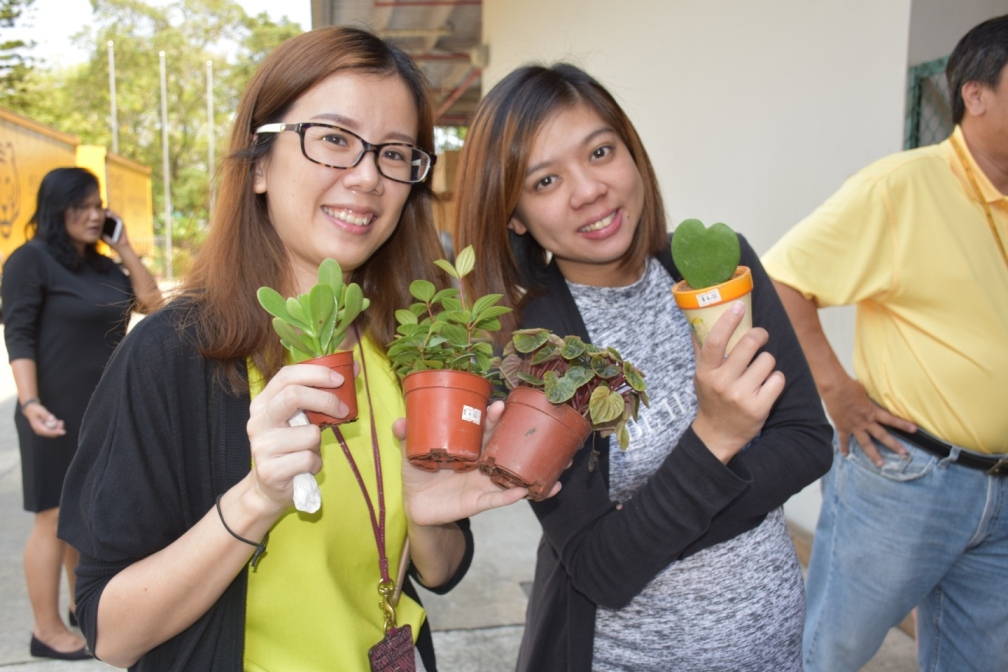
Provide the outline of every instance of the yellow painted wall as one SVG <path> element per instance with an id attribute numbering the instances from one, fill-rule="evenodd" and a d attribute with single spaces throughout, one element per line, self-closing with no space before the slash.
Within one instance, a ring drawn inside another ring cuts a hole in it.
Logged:
<path id="1" fill-rule="evenodd" d="M 123 219 L 132 246 L 141 257 L 154 253 L 153 216 L 150 168 L 108 152 L 101 146 L 81 145 L 78 137 L 66 134 L 0 107 L 0 264 L 12 250 L 25 242 L 24 227 L 34 213 L 38 187 L 46 173 L 57 167 L 76 166 L 88 169 L 98 177 L 102 201 Z"/>
<path id="2" fill-rule="evenodd" d="M 64 134 L 0 107 L 0 261 L 6 258 L 7 254 L 25 242 L 24 229 L 35 210 L 38 187 L 43 176 L 52 169 L 63 166 L 72 166 L 76 164 L 76 148 L 80 140 L 75 136 Z"/>

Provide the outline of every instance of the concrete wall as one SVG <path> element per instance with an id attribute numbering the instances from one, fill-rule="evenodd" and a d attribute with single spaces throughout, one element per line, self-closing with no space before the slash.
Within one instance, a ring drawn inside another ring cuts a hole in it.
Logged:
<path id="1" fill-rule="evenodd" d="M 968 28 L 989 16 L 1008 13 L 1008 0 L 829 0 L 815 3 L 804 0 L 632 0 L 615 4 L 608 0 L 484 0 L 484 39 L 491 58 L 483 79 L 486 89 L 518 65 L 532 61 L 568 60 L 588 70 L 612 91 L 634 121 L 655 164 L 671 218 L 670 227 L 688 217 L 729 223 L 762 252 L 839 187 L 844 179 L 870 161 L 902 149 L 907 66 L 946 55 Z M 853 308 L 839 308 L 821 312 L 828 337 L 849 370 L 852 345 Z M 806 529 L 813 529 L 821 501 L 815 484 L 788 502 L 788 517 Z"/>

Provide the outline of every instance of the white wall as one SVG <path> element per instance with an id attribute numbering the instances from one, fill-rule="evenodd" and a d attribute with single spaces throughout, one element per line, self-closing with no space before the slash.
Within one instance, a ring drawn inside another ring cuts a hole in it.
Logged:
<path id="1" fill-rule="evenodd" d="M 606 0 L 484 0 L 484 41 L 489 45 L 490 63 L 483 76 L 487 88 L 516 66 L 531 61 L 569 60 L 587 70 L 606 85 L 624 106 L 642 136 L 657 170 L 673 225 L 688 217 L 728 223 L 746 236 L 760 253 L 840 186 L 846 177 L 872 160 L 901 149 L 911 0 L 834 0 L 826 3 L 801 0 L 632 0 L 616 3 Z M 852 310 L 838 309 L 822 312 L 823 322 L 838 354 L 849 365 L 852 342 Z M 819 506 L 817 486 L 790 501 L 787 515 L 807 529 L 813 529 Z"/>
<path id="2" fill-rule="evenodd" d="M 947 0 L 913 0 L 911 13 L 908 64 L 912 66 L 948 55 L 962 36 L 972 27 L 988 18 L 1008 13 L 1008 0 L 956 0 L 953 4 Z"/>

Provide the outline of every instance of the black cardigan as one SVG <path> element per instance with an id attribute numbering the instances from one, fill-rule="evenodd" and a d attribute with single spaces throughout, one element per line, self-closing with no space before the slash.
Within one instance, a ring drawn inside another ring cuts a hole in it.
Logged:
<path id="1" fill-rule="evenodd" d="M 593 434 L 561 477 L 562 489 L 557 496 L 531 505 L 543 528 L 518 664 L 520 672 L 591 670 L 596 607 L 622 608 L 670 563 L 757 527 L 771 511 L 828 471 L 832 460 L 831 431 L 805 358 L 778 296 L 752 248 L 741 236 L 742 264 L 750 267 L 754 279 L 753 324 L 766 328 L 771 337 L 765 349 L 775 357 L 788 382 L 759 435 L 749 447 L 724 466 L 689 428 L 645 485 L 618 509 L 608 494 L 608 440 L 600 441 L 596 469 L 588 469 Z M 561 335 L 575 334 L 588 341 L 588 333 L 564 279 L 554 262 L 547 268 L 544 291 L 534 297 L 522 311 L 522 328 L 545 327 Z M 667 247 L 657 258 L 675 279 L 679 277 Z"/>
<path id="2" fill-rule="evenodd" d="M 77 617 L 91 649 L 95 648 L 98 604 L 105 587 L 118 572 L 174 542 L 214 507 L 217 496 L 232 487 L 250 471 L 251 455 L 246 426 L 249 420 L 249 393 L 234 397 L 217 384 L 213 362 L 198 355 L 193 328 L 183 326 L 187 304 L 176 302 L 141 321 L 114 354 L 88 408 L 81 433 L 80 446 L 65 481 L 59 520 L 59 536 L 81 552 L 77 573 Z M 247 565 L 208 612 L 183 632 L 145 654 L 130 670 L 190 672 L 196 670 L 241 672 L 243 664 Z M 465 575 L 472 557 L 473 542 L 467 519 L 459 522 L 466 539 L 466 554 L 454 578 L 432 592 L 446 592 Z M 429 672 L 436 668 L 429 625 L 425 621 L 417 644 Z M 415 589 L 407 579 L 403 591 L 419 602 Z"/>

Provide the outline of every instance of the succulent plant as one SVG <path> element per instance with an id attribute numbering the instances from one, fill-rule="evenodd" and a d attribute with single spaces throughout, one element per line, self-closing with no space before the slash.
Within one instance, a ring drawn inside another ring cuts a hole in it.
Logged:
<path id="1" fill-rule="evenodd" d="M 257 293 L 257 298 L 264 309 L 273 316 L 272 324 L 283 345 L 291 354 L 296 363 L 335 353 L 343 341 L 351 324 L 370 303 L 356 283 L 344 284 L 341 266 L 334 259 L 326 258 L 320 265 L 318 271 L 318 283 L 307 292 L 296 297 L 284 298 L 275 290 L 269 287 L 261 287 Z"/>
<path id="2" fill-rule="evenodd" d="M 414 280 L 408 288 L 412 297 L 417 300 L 407 309 L 397 310 L 395 314 L 399 324 L 396 337 L 388 346 L 387 356 L 401 379 L 411 372 L 435 369 L 443 369 L 470 372 L 489 378 L 494 375 L 498 361 L 495 357 L 488 333 L 501 329 L 499 317 L 511 311 L 508 307 L 497 305 L 503 295 L 491 294 L 478 298 L 466 297 L 460 281 L 474 269 L 475 255 L 472 246 L 468 246 L 458 254 L 454 265 L 444 259 L 435 260 L 435 264 L 458 282 L 460 286 L 437 290 L 434 284 L 426 280 Z"/>
<path id="3" fill-rule="evenodd" d="M 552 404 L 568 404 L 584 417 L 604 437 L 615 433 L 621 448 L 626 449 L 630 441 L 626 425 L 630 418 L 636 419 L 641 401 L 648 406 L 644 374 L 612 348 L 599 348 L 574 336 L 559 337 L 546 329 L 515 330 L 504 349 L 500 370 L 503 381 L 509 389 L 524 386 L 542 389 Z"/>
<path id="4" fill-rule="evenodd" d="M 672 257 L 677 269 L 692 289 L 698 290 L 714 286 L 730 279 L 738 266 L 740 259 L 740 246 L 738 238 L 734 231 L 724 223 L 716 223 L 706 229 L 699 219 L 687 219 L 680 223 L 674 233 L 671 245 Z"/>

